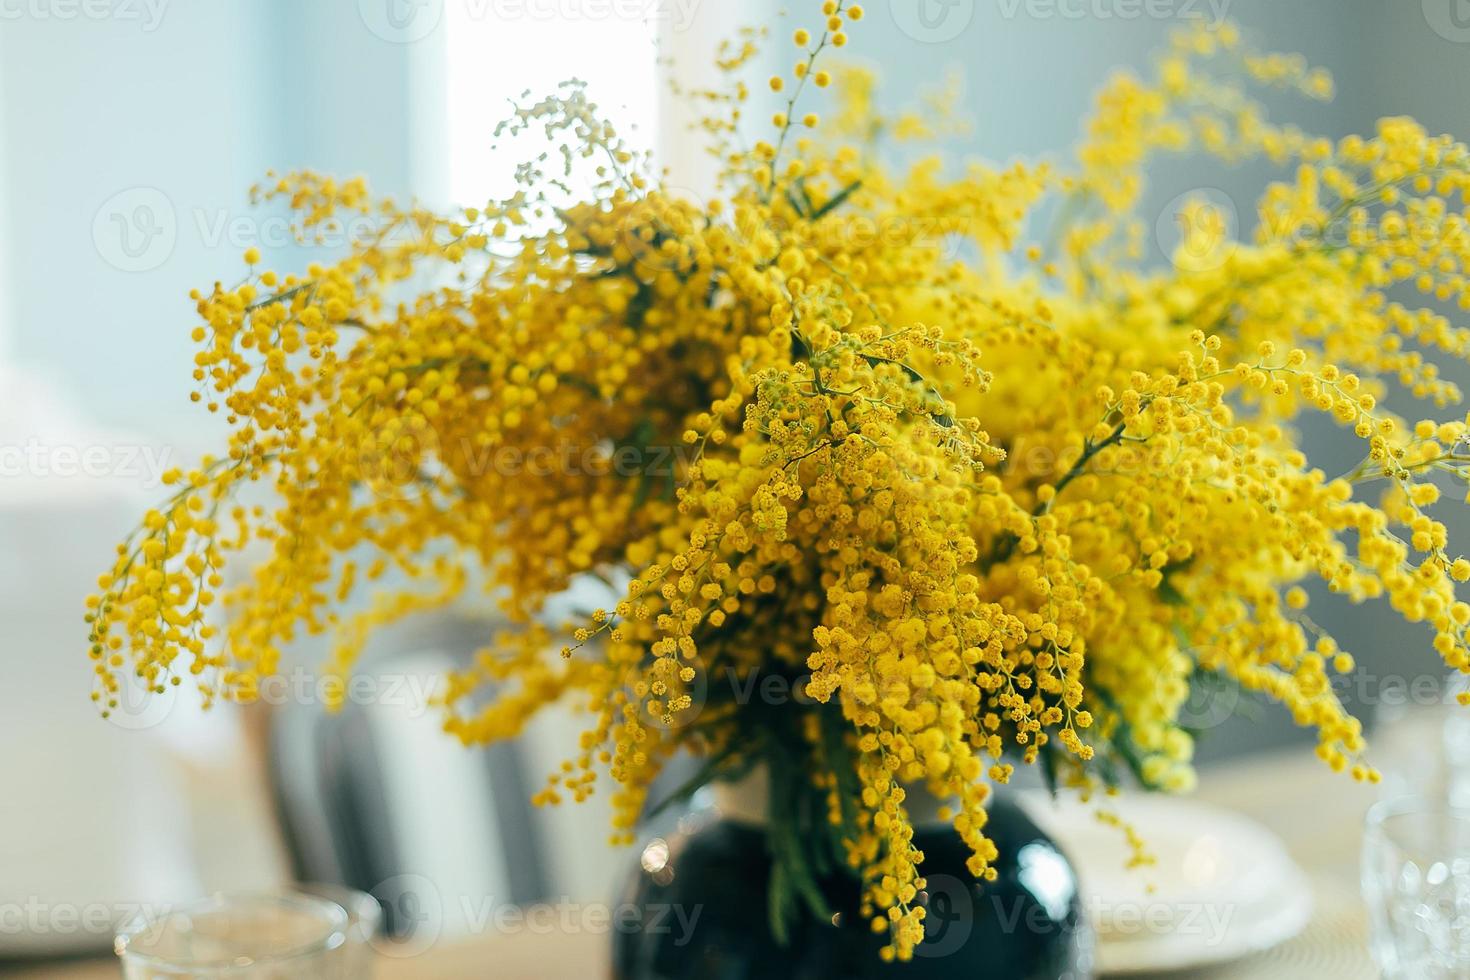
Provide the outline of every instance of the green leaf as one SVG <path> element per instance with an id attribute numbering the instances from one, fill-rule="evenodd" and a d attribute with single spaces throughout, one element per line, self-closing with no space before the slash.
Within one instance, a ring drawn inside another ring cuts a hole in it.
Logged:
<path id="1" fill-rule="evenodd" d="M 901 369 L 907 378 L 912 382 L 925 387 L 936 397 L 940 396 L 919 372 L 909 365 L 902 362 L 871 355 L 862 355 L 863 359 L 871 366 L 875 367 L 881 364 L 887 364 L 894 365 Z M 927 413 L 934 422 L 944 428 L 951 428 L 955 425 L 953 418 L 946 413 Z"/>
<path id="2" fill-rule="evenodd" d="M 1040 750 L 1042 773 L 1050 796 L 1054 798 L 1058 795 L 1059 762 L 1056 749 L 1052 742 L 1049 740 Z"/>
<path id="3" fill-rule="evenodd" d="M 831 913 L 808 864 L 799 827 L 800 813 L 799 793 L 804 789 L 805 776 L 801 769 L 793 767 L 783 757 L 775 756 L 767 762 L 771 780 L 771 795 L 768 832 L 777 863 L 784 865 L 784 877 L 795 894 L 803 900 L 813 915 L 820 919 L 830 919 Z"/>
<path id="4" fill-rule="evenodd" d="M 819 208 L 812 212 L 811 220 L 818 220 L 842 205 L 862 186 L 862 180 L 855 180 L 840 191 Z"/>
<path id="5" fill-rule="evenodd" d="M 733 743 L 713 756 L 689 779 L 656 805 L 647 811 L 645 819 L 653 817 L 665 811 L 672 805 L 686 801 L 703 786 L 720 779 L 735 780 L 746 774 L 754 766 L 751 759 L 735 760 L 734 765 L 729 764 L 736 755 L 737 744 Z"/>
<path id="6" fill-rule="evenodd" d="M 1187 569 L 1194 559 L 1187 559 L 1182 562 L 1168 564 L 1161 569 L 1162 578 L 1157 590 L 1160 597 L 1166 604 L 1177 606 L 1185 606 L 1189 604 L 1187 597 L 1183 595 L 1173 583 L 1173 576 Z"/>
<path id="7" fill-rule="evenodd" d="M 809 345 L 797 330 L 794 329 L 790 331 L 791 341 L 791 355 L 793 359 L 802 360 L 810 357 L 812 352 Z"/>
<path id="8" fill-rule="evenodd" d="M 785 882 L 785 868 L 778 856 L 773 855 L 768 893 L 768 918 L 771 932 L 778 945 L 784 947 L 789 943 L 789 929 L 788 922 L 790 895 Z"/>
<path id="9" fill-rule="evenodd" d="M 793 187 L 788 186 L 785 193 L 787 199 L 794 209 L 803 219 L 807 219 L 811 217 L 810 199 L 805 196 L 804 188 L 800 188 L 803 192 L 804 201 L 796 196 Z"/>

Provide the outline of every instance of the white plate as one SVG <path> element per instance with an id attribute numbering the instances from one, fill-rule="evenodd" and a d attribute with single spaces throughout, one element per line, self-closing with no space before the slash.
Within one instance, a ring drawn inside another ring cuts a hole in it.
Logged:
<path id="1" fill-rule="evenodd" d="M 1159 862 L 1150 868 L 1126 869 L 1129 850 L 1121 830 L 1096 821 L 1092 805 L 1065 798 L 1055 803 L 1044 794 L 1022 794 L 1026 809 L 1057 841 L 1077 869 L 1081 882 L 1083 907 L 1097 934 L 1098 971 L 1103 974 L 1186 970 L 1229 961 L 1273 947 L 1301 933 L 1312 913 L 1312 895 L 1306 879 L 1276 837 L 1259 824 L 1231 812 L 1184 799 L 1161 796 L 1120 796 L 1105 803 L 1137 831 Z"/>

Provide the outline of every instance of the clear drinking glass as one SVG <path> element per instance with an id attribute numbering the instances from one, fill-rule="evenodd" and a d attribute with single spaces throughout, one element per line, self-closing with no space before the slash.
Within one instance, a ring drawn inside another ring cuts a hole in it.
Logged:
<path id="1" fill-rule="evenodd" d="M 348 913 L 347 941 L 339 953 L 346 960 L 344 976 L 356 980 L 371 980 L 374 970 L 377 944 L 380 940 L 383 917 L 382 905 L 372 895 L 346 886 L 323 883 L 303 883 L 295 886 L 296 891 L 333 902 L 341 906 Z"/>
<path id="2" fill-rule="evenodd" d="M 1470 977 L 1470 811 L 1416 796 L 1379 802 L 1368 813 L 1363 848 L 1362 885 L 1370 916 L 1372 952 L 1382 975 L 1393 980 L 1433 980 Z"/>
<path id="3" fill-rule="evenodd" d="M 302 894 L 226 894 L 183 908 L 139 916 L 121 930 L 114 943 L 126 980 L 346 980 L 355 976 L 347 971 L 348 913 L 338 902 Z"/>

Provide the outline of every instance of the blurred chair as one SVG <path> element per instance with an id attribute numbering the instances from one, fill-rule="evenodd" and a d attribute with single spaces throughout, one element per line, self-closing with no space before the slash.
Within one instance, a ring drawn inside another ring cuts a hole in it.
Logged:
<path id="1" fill-rule="evenodd" d="M 521 744 L 512 741 L 470 751 L 442 731 L 439 711 L 426 703 L 447 671 L 463 668 L 495 627 L 493 623 L 445 614 L 387 630 L 373 638 L 356 675 L 361 686 L 335 714 L 318 703 L 290 703 L 273 712 L 268 739 L 273 787 L 283 832 L 298 879 L 343 884 L 375 894 L 384 906 L 389 934 L 419 940 L 424 929 L 460 934 L 485 927 L 485 912 L 496 904 L 536 902 L 551 897 L 551 879 L 542 825 L 531 809 L 532 786 Z M 304 700 L 294 690 L 290 701 Z"/>

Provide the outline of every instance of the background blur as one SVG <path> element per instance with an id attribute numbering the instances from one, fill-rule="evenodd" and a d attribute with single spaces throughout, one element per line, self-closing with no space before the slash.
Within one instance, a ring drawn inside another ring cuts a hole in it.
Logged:
<path id="1" fill-rule="evenodd" d="M 637 143 L 658 149 L 680 187 L 701 188 L 708 172 L 664 86 L 669 73 L 697 82 L 716 41 L 741 23 L 774 22 L 772 51 L 786 59 L 790 29 L 814 21 L 815 0 L 782 21 L 772 0 L 296 0 L 0 0 L 0 678 L 0 956 L 105 947 L 110 932 L 53 914 L 65 906 L 124 912 L 132 902 L 176 900 L 216 888 L 260 887 L 296 874 L 372 887 L 423 941 L 482 926 L 484 909 L 458 897 L 605 899 L 630 855 L 607 850 L 600 807 L 529 813 L 523 802 L 577 730 L 568 718 L 550 718 L 518 746 L 468 754 L 441 737 L 426 702 L 438 671 L 475 648 L 493 625 L 470 609 L 379 638 L 366 685 L 340 718 L 322 719 L 310 648 L 265 711 L 199 713 L 186 701 L 129 705 L 111 724 L 96 717 L 82 642 L 81 598 L 170 466 L 187 465 L 223 436 L 208 414 L 189 405 L 191 289 L 238 273 L 241 251 L 258 246 L 270 267 L 295 271 L 331 252 L 293 246 L 280 213 L 249 208 L 246 190 L 271 167 L 366 175 L 377 192 L 442 204 L 477 204 L 507 188 L 515 151 L 492 152 L 490 131 L 516 95 L 577 75 Z M 869 17 L 853 31 L 855 57 L 882 67 L 881 100 L 899 106 L 958 70 L 974 131 L 948 152 L 996 160 L 1066 151 L 1099 83 L 1116 67 L 1139 64 L 1187 19 L 1236 19 L 1256 44 L 1301 53 L 1335 73 L 1339 96 L 1327 107 L 1285 99 L 1272 110 L 1329 137 L 1369 130 L 1380 115 L 1412 113 L 1432 131 L 1470 135 L 1470 4 L 1445 0 L 868 0 Z M 1379 610 L 1319 599 L 1313 612 L 1357 653 L 1363 680 L 1347 694 L 1370 712 L 1439 696 L 1427 635 L 1393 631 Z M 1249 228 L 1253 196 L 1273 174 L 1266 166 L 1225 172 L 1180 159 L 1159 167 L 1144 212 L 1168 230 L 1181 195 L 1204 192 Z M 1279 710 L 1215 697 L 1196 705 L 1206 757 L 1263 748 L 1293 736 Z M 1313 434 L 1329 472 L 1351 466 L 1353 449 L 1329 430 Z M 1160 231 L 1158 261 L 1173 243 Z"/>

